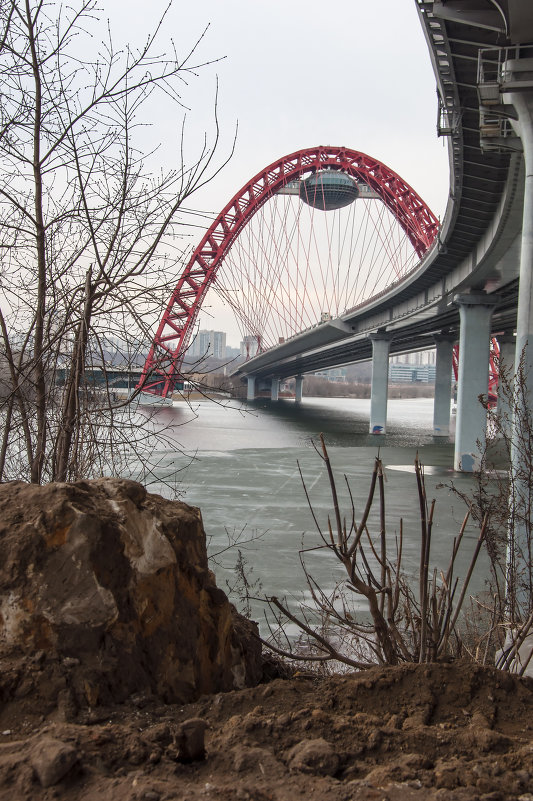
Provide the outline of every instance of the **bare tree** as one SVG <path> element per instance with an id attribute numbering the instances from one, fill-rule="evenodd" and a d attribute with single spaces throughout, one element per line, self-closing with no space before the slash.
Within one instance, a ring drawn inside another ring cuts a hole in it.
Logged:
<path id="1" fill-rule="evenodd" d="M 267 599 L 278 627 L 270 629 L 270 638 L 262 643 L 277 654 L 301 662 L 327 663 L 331 661 L 361 670 L 375 664 L 398 664 L 402 662 L 434 662 L 462 652 L 463 646 L 458 624 L 471 577 L 485 537 L 488 521 L 486 516 L 481 523 L 479 536 L 461 585 L 456 573 L 459 562 L 459 551 L 468 519 L 467 514 L 452 547 L 446 571 L 429 568 L 435 501 L 427 502 L 423 468 L 416 457 L 415 465 L 420 527 L 418 582 L 403 571 L 403 521 L 399 520 L 399 532 L 392 545 L 386 529 L 384 472 L 381 460 L 376 457 L 367 499 L 358 522 L 352 493 L 345 475 L 350 501 L 347 517 L 342 514 L 335 480 L 324 438 L 320 434 L 320 448 L 317 452 L 325 464 L 331 494 L 332 515 L 321 523 L 316 514 L 303 478 L 304 489 L 318 535 L 318 542 L 300 551 L 300 559 L 312 603 L 302 604 L 296 612 L 291 611 L 286 601 L 273 597 Z M 345 578 L 337 584 L 332 592 L 327 592 L 313 577 L 306 564 L 305 555 L 318 551 L 329 553 L 344 567 Z M 376 493 L 379 507 L 379 530 L 373 537 L 369 530 L 370 517 Z M 295 645 L 286 634 L 287 620 L 301 633 Z M 361 617 L 354 602 L 364 601 L 369 613 Z"/>
<path id="2" fill-rule="evenodd" d="M 184 115 L 179 89 L 203 64 L 195 62 L 198 43 L 181 57 L 170 43 L 166 53 L 158 49 L 164 26 L 164 15 L 140 48 L 115 49 L 110 32 L 95 50 L 92 29 L 99 24 L 95 0 L 81 0 L 72 7 L 32 0 L 8 0 L 0 5 L 0 288 L 3 297 L 0 315 L 3 440 L 0 445 L 0 480 L 23 477 L 33 482 L 67 480 L 112 469 L 121 445 L 131 447 L 132 437 L 118 424 L 132 418 L 110 403 L 109 392 L 96 392 L 91 380 L 91 368 L 107 369 L 112 347 L 126 349 L 126 362 L 147 342 L 149 326 L 158 317 L 184 257 L 176 243 L 180 222 L 178 212 L 187 198 L 218 171 L 212 164 L 219 137 L 215 103 L 215 131 L 211 147 L 204 141 L 190 167 L 185 165 L 183 128 L 176 133 L 180 167 L 153 175 L 147 166 L 153 153 L 140 151 L 139 141 L 147 138 L 143 124 L 157 100 Z"/>

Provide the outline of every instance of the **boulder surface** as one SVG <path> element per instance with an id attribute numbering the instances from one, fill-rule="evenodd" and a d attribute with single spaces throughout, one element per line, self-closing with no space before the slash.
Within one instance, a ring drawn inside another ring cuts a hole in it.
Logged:
<path id="1" fill-rule="evenodd" d="M 158 697 L 168 703 L 190 702 L 204 694 L 253 686 L 261 677 L 260 645 L 254 636 L 256 626 L 240 616 L 217 585 L 208 567 L 205 536 L 199 509 L 146 492 L 144 486 L 129 480 L 103 479 L 37 486 L 14 481 L 0 486 L 0 656 L 3 666 L 0 700 L 40 696 L 43 714 L 59 704 L 68 719 L 82 708 L 123 701 L 133 694 Z"/>

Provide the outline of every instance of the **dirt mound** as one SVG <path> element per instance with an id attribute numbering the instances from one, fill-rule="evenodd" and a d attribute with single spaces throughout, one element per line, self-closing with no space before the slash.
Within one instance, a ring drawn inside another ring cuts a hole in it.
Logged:
<path id="1" fill-rule="evenodd" d="M 150 495 L 135 482 L 102 480 L 33 488 L 16 481 L 0 489 L 0 801 L 35 801 L 57 799 L 84 801 L 263 801 L 372 801 L 442 800 L 533 801 L 533 681 L 468 664 L 409 665 L 323 679 L 302 674 L 239 690 L 261 676 L 260 648 L 251 623 L 237 615 L 208 569 L 200 511 Z"/>
<path id="2" fill-rule="evenodd" d="M 254 685 L 261 678 L 261 655 L 255 625 L 238 615 L 208 569 L 205 535 L 199 509 L 149 493 L 137 482 L 115 479 L 38 486 L 15 482 L 0 485 L 0 588 L 0 700 L 4 702 L 30 698 L 29 704 L 39 703 L 46 715 L 61 702 L 66 712 L 124 700 L 133 693 L 150 691 L 169 702 L 188 702 L 206 693 Z"/>
<path id="3" fill-rule="evenodd" d="M 248 689 L 207 696 L 190 705 L 164 705 L 151 696 L 136 695 L 120 706 L 99 707 L 78 716 L 76 722 L 64 723 L 59 709 L 43 720 L 35 708 L 6 705 L 0 712 L 0 800 L 76 799 L 80 801 L 191 801 L 197 800 L 308 801 L 310 796 L 321 801 L 410 801 L 416 799 L 507 801 L 533 799 L 533 680 L 521 680 L 493 669 L 458 662 L 450 664 L 388 668 L 324 679 L 301 675 L 288 680 L 279 679 Z"/>

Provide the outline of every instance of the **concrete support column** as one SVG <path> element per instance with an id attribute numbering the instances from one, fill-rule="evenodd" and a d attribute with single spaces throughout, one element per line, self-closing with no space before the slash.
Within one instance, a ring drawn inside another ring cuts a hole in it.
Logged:
<path id="1" fill-rule="evenodd" d="M 459 306 L 460 316 L 459 365 L 454 469 L 466 472 L 474 472 L 478 470 L 480 453 L 478 440 L 483 448 L 486 432 L 486 412 L 478 399 L 481 394 L 486 395 L 488 390 L 491 320 L 492 312 L 500 297 L 490 296 L 483 292 L 474 292 L 456 296 L 455 303 Z"/>
<path id="2" fill-rule="evenodd" d="M 255 398 L 255 376 L 247 376 L 247 401 L 253 401 Z"/>
<path id="3" fill-rule="evenodd" d="M 279 398 L 279 378 L 277 377 L 272 377 L 271 382 L 271 400 L 276 402 Z"/>
<path id="4" fill-rule="evenodd" d="M 518 121 L 511 121 L 522 142 L 525 165 L 525 177 L 522 232 L 521 238 L 519 291 L 516 334 L 516 346 L 515 365 L 519 364 L 520 359 L 524 353 L 524 373 L 530 397 L 533 398 L 533 92 L 530 90 L 504 94 L 505 101 L 512 103 L 518 113 Z M 514 62 L 507 62 L 506 67 L 512 71 Z M 515 77 L 520 80 L 519 71 Z M 518 61 L 514 66 L 519 66 Z"/>
<path id="5" fill-rule="evenodd" d="M 304 378 L 302 374 L 295 377 L 295 402 L 301 402 L 303 394 L 303 382 Z"/>
<path id="6" fill-rule="evenodd" d="M 369 432 L 373 434 L 386 434 L 386 429 L 388 390 L 389 354 L 392 335 L 384 331 L 378 331 L 369 335 L 372 345 L 372 373 L 370 419 Z"/>
<path id="7" fill-rule="evenodd" d="M 507 429 L 506 423 L 509 422 L 509 431 L 512 418 L 512 406 L 510 401 L 509 392 L 512 388 L 515 369 L 515 355 L 516 341 L 514 336 L 511 333 L 498 336 L 498 342 L 500 351 L 499 358 L 499 363 L 500 373 L 503 374 L 503 380 L 499 380 L 498 385 L 498 394 L 497 411 L 501 417 L 502 423 Z M 504 384 L 506 388 L 506 392 L 502 392 Z"/>
<path id="8" fill-rule="evenodd" d="M 533 407 L 533 91 L 529 88 L 532 79 L 531 58 L 508 61 L 504 66 L 507 79 L 517 83 L 523 82 L 523 89 L 503 95 L 504 102 L 513 104 L 519 119 L 511 122 L 522 143 L 525 166 L 524 198 L 520 256 L 519 289 L 516 332 L 515 371 L 520 367 L 524 385 L 520 394 L 525 408 L 515 408 L 512 426 L 512 472 L 514 479 L 512 519 L 509 529 L 508 558 L 508 573 L 519 588 L 516 592 L 516 598 L 519 608 L 517 612 L 527 618 L 531 610 L 531 599 L 528 585 L 531 574 L 531 520 L 532 492 L 530 468 L 530 454 L 524 452 L 521 429 L 523 421 Z"/>
<path id="9" fill-rule="evenodd" d="M 445 437 L 449 436 L 451 408 L 451 394 L 454 340 L 451 334 L 443 332 L 434 336 L 436 344 L 436 362 L 433 431 L 433 435 Z"/>

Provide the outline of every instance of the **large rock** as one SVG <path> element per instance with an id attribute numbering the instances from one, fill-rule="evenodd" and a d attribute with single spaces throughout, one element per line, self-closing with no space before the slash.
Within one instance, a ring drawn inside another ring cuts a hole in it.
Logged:
<path id="1" fill-rule="evenodd" d="M 54 705 L 61 696 L 63 705 L 76 707 L 121 701 L 133 693 L 155 694 L 166 702 L 187 702 L 203 694 L 250 686 L 260 679 L 260 645 L 253 635 L 255 625 L 238 615 L 208 569 L 205 539 L 200 510 L 147 493 L 141 485 L 128 480 L 102 479 L 68 484 L 53 484 L 42 487 L 14 481 L 0 486 L 0 656 L 4 667 L 0 693 L 3 697 L 31 695 L 47 675 L 48 701 Z M 32 667 L 29 671 L 6 670 L 16 657 Z"/>

